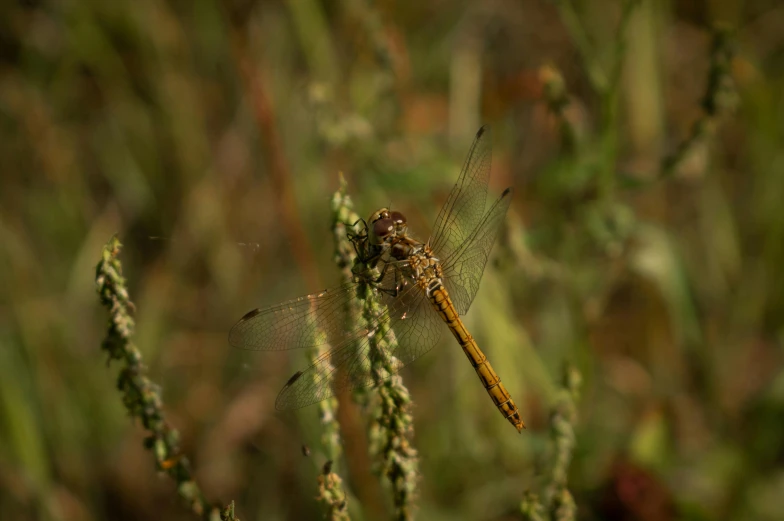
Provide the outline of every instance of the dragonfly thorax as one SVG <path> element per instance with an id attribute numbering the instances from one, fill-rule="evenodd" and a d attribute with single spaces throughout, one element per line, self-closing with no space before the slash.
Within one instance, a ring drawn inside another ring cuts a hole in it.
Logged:
<path id="1" fill-rule="evenodd" d="M 443 287 L 443 270 L 438 258 L 436 258 L 428 245 L 420 243 L 413 253 L 406 258 L 407 269 L 411 276 L 419 287 L 423 289 L 429 298 L 431 292 L 439 288 Z"/>
<path id="2" fill-rule="evenodd" d="M 402 213 L 385 208 L 381 208 L 372 214 L 369 220 L 369 246 L 371 258 L 377 258 L 386 257 L 388 261 L 394 262 L 403 273 L 412 279 L 429 295 L 432 290 L 442 286 L 442 270 L 439 260 L 435 256 L 429 246 L 408 235 L 407 222 L 405 217 Z"/>

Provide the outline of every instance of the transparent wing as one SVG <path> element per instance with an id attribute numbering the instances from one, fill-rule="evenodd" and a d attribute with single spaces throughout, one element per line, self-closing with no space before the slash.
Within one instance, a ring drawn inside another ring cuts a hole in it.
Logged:
<path id="1" fill-rule="evenodd" d="M 310 347 L 325 341 L 334 347 L 305 370 L 295 374 L 283 388 L 276 402 L 277 409 L 294 409 L 318 402 L 343 390 L 373 385 L 373 380 L 369 368 L 377 350 L 372 349 L 373 335 L 382 335 L 389 346 L 388 355 L 393 357 L 388 377 L 427 352 L 436 344 L 446 325 L 433 310 L 423 291 L 399 269 L 390 269 L 377 287 L 376 293 L 383 305 L 376 316 L 361 326 L 356 326 L 346 311 L 357 297 L 358 283 L 353 282 L 328 290 L 289 301 L 269 308 L 252 310 L 231 329 L 229 340 L 233 346 L 253 350 L 277 350 Z M 444 282 L 460 314 L 467 312 L 478 288 L 486 262 L 511 199 L 511 190 L 507 190 L 485 215 L 484 210 L 491 157 L 489 130 L 484 126 L 477 134 L 457 183 L 439 214 L 430 243 L 444 269 Z"/>
<path id="2" fill-rule="evenodd" d="M 232 327 L 229 334 L 229 343 L 235 347 L 251 350 L 281 350 L 311 347 L 317 344 L 314 334 L 314 328 L 326 335 L 325 341 L 337 344 L 352 333 L 350 320 L 346 312 L 347 304 L 356 297 L 357 282 L 350 282 L 329 290 L 301 297 L 264 309 L 256 309 L 249 312 Z"/>
<path id="3" fill-rule="evenodd" d="M 481 220 L 485 210 L 487 187 L 491 164 L 491 155 L 492 141 L 489 127 L 483 126 L 477 133 L 457 182 L 437 217 L 430 243 L 432 248 L 442 260 L 450 257 L 466 242 Z"/>
<path id="4" fill-rule="evenodd" d="M 379 332 L 388 348 L 386 352 L 392 358 L 389 365 L 390 369 L 382 378 L 387 378 L 430 350 L 437 344 L 441 334 L 446 326 L 431 306 L 424 293 L 410 281 L 406 281 L 398 297 L 381 298 L 389 305 L 373 322 L 373 327 L 355 331 L 329 352 L 318 358 L 310 367 L 294 375 L 280 392 L 276 401 L 276 408 L 280 410 L 297 409 L 323 400 L 345 390 L 372 386 L 374 382 L 370 367 L 378 351 L 371 348 L 371 337 Z"/>
<path id="5" fill-rule="evenodd" d="M 487 260 L 511 201 L 512 189 L 508 187 L 501 196 L 488 211 L 481 222 L 466 239 L 464 243 L 458 246 L 449 258 L 444 259 L 442 263 L 444 284 L 459 314 L 464 315 L 469 309 L 478 289 Z"/>
<path id="6" fill-rule="evenodd" d="M 382 304 L 377 315 L 361 326 L 356 326 L 346 311 L 351 300 L 357 298 L 358 282 L 353 282 L 264 309 L 256 309 L 246 314 L 230 331 L 229 342 L 236 347 L 253 350 L 279 350 L 312 347 L 326 340 L 334 347 L 305 370 L 295 374 L 281 391 L 276 402 L 277 409 L 294 409 L 318 402 L 344 390 L 370 386 L 373 382 L 369 369 L 372 353 L 370 338 L 376 331 L 385 331 L 384 340 L 391 346 L 387 353 L 394 358 L 390 376 L 412 361 L 426 353 L 436 345 L 445 326 L 438 315 L 433 310 L 423 291 L 399 269 L 389 269 L 374 290 Z"/>

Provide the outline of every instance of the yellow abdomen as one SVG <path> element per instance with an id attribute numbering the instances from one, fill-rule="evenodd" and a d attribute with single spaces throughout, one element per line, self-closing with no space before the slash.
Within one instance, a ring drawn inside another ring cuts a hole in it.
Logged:
<path id="1" fill-rule="evenodd" d="M 486 357 L 465 327 L 456 310 L 446 290 L 442 286 L 430 291 L 430 301 L 435 309 L 447 324 L 473 366 L 489 395 L 502 415 L 520 432 L 525 427 L 518 410 L 513 400 Z"/>

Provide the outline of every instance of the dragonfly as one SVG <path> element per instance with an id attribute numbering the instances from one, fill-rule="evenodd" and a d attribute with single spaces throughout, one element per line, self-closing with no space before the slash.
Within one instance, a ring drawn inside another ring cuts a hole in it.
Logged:
<path id="1" fill-rule="evenodd" d="M 489 255 L 512 199 L 512 189 L 508 187 L 486 211 L 487 190 L 491 166 L 491 141 L 489 127 L 483 126 L 477 133 L 456 183 L 437 217 L 432 234 L 424 243 L 409 235 L 407 220 L 401 212 L 383 208 L 374 212 L 351 239 L 363 270 L 354 269 L 353 280 L 337 287 L 301 297 L 273 306 L 248 312 L 229 331 L 229 344 L 247 350 L 271 351 L 313 347 L 326 341 L 332 348 L 318 357 L 308 368 L 295 374 L 283 387 L 276 400 L 277 410 L 291 410 L 319 402 L 345 390 L 374 386 L 374 379 L 367 369 L 374 354 L 371 338 L 376 334 L 388 335 L 389 356 L 396 362 L 387 378 L 432 349 L 448 329 L 463 350 L 497 409 L 520 432 L 525 426 L 512 397 L 461 319 L 468 311 L 477 292 Z M 358 326 L 346 311 L 368 286 L 382 306 L 376 316 Z M 323 334 L 313 335 L 314 328 Z"/>

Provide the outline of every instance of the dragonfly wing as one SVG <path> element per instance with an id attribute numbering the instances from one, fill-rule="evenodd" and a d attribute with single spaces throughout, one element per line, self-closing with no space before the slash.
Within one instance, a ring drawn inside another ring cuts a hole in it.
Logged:
<path id="1" fill-rule="evenodd" d="M 483 126 L 477 133 L 457 182 L 437 217 L 430 243 L 431 247 L 443 258 L 449 258 L 469 237 L 480 222 L 484 214 L 492 154 L 492 141 L 489 127 Z"/>
<path id="2" fill-rule="evenodd" d="M 456 309 L 461 316 L 467 313 L 478 289 L 487 260 L 511 201 L 512 189 L 508 187 L 501 196 L 492 206 L 485 215 L 481 222 L 466 239 L 442 265 L 444 273 L 444 284 L 454 303 Z"/>
<path id="3" fill-rule="evenodd" d="M 250 311 L 233 326 L 229 334 L 229 343 L 235 347 L 251 350 L 282 350 L 311 347 L 327 341 L 336 344 L 352 334 L 362 334 L 353 330 L 352 323 L 348 316 L 347 305 L 356 295 L 357 282 L 350 282 L 332 289 L 297 298 L 265 309 L 257 309 Z M 315 335 L 316 330 L 324 335 Z"/>
<path id="4" fill-rule="evenodd" d="M 372 323 L 372 328 L 356 331 L 329 352 L 317 358 L 311 366 L 295 375 L 281 391 L 276 401 L 276 408 L 280 410 L 297 409 L 323 400 L 343 391 L 371 386 L 375 383 L 370 368 L 379 351 L 374 345 L 380 343 L 387 346 L 386 355 L 392 357 L 387 365 L 389 371 L 380 377 L 388 378 L 436 345 L 445 326 L 439 316 L 434 312 L 423 292 L 413 284 L 407 284 L 398 296 L 382 296 L 381 301 L 388 305 Z"/>

